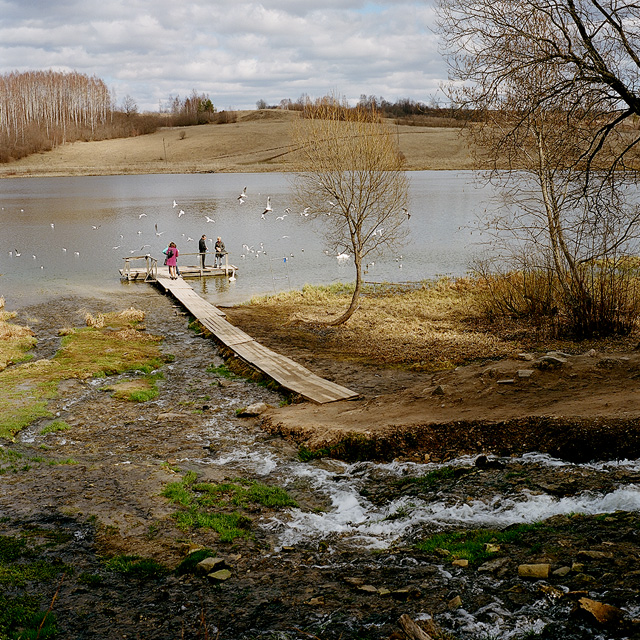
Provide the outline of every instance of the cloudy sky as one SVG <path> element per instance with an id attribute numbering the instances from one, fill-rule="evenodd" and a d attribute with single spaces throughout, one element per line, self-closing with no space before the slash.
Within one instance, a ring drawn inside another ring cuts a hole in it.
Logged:
<path id="1" fill-rule="evenodd" d="M 194 90 L 199 94 L 208 94 L 218 109 L 254 109 L 258 100 L 277 105 L 283 98 L 295 100 L 306 92 L 312 99 L 333 92 L 355 102 L 361 94 L 381 96 L 391 102 L 403 97 L 423 102 L 443 97 L 438 88 L 446 78 L 446 68 L 438 50 L 432 0 L 267 0 L 252 2 L 245 0 L 9 0 L 0 0 L 0 73 L 35 70 L 75 71 L 104 80 L 120 106 L 125 96 L 132 96 L 140 110 L 156 111 L 172 96 L 186 97 Z"/>

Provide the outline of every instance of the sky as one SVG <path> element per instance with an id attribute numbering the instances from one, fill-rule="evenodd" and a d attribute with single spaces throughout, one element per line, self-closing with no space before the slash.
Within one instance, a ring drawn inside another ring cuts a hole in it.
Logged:
<path id="1" fill-rule="evenodd" d="M 355 104 L 362 94 L 379 96 L 393 103 L 402 97 L 425 103 L 445 99 L 439 88 L 447 79 L 446 65 L 438 50 L 433 0 L 265 0 L 261 2 L 233 0 L 0 0 L 0 74 L 37 70 L 74 71 L 102 79 L 112 91 L 116 105 L 121 106 L 125 97 L 133 98 L 140 111 L 157 111 L 168 104 L 170 97 L 186 98 L 193 92 L 208 95 L 217 110 L 254 109 L 261 99 L 271 106 L 306 94 L 312 99 L 333 93 Z"/>

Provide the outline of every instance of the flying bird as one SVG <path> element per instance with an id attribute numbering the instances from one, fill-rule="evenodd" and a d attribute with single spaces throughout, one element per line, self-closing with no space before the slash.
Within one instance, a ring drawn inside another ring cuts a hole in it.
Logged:
<path id="1" fill-rule="evenodd" d="M 264 218 L 265 214 L 266 214 L 272 211 L 272 209 L 270 201 L 270 197 L 268 195 L 267 199 L 267 203 L 265 209 L 262 214 L 262 218 Z"/>
<path id="2" fill-rule="evenodd" d="M 100 228 L 101 225 L 92 225 L 92 229 L 94 230 L 98 230 L 96 229 Z"/>
<path id="3" fill-rule="evenodd" d="M 173 201 L 173 208 L 177 207 L 178 205 L 175 199 Z"/>
<path id="4" fill-rule="evenodd" d="M 213 223 L 216 221 L 208 216 L 204 216 L 206 217 L 206 222 L 209 223 Z"/>
<path id="5" fill-rule="evenodd" d="M 409 213 L 407 208 L 403 208 L 402 210 L 405 214 L 406 215 L 408 220 L 411 218 L 411 214 Z"/>
<path id="6" fill-rule="evenodd" d="M 146 217 L 147 215 L 146 213 L 142 213 L 140 214 L 139 215 L 139 219 L 143 217 Z"/>
<path id="7" fill-rule="evenodd" d="M 51 223 L 50 226 L 53 230 L 54 228 L 54 223 Z"/>
<path id="8" fill-rule="evenodd" d="M 165 232 L 158 232 L 158 227 L 156 222 L 155 227 L 155 234 L 156 236 L 160 236 Z"/>
<path id="9" fill-rule="evenodd" d="M 20 251 L 19 253 L 18 250 L 14 250 L 15 254 L 16 257 L 20 257 L 21 255 Z"/>
<path id="10" fill-rule="evenodd" d="M 185 211 L 181 209 L 179 212 L 178 217 L 180 217 L 185 214 Z"/>
<path id="11" fill-rule="evenodd" d="M 285 217 L 287 217 L 287 214 L 283 214 L 282 216 L 278 216 L 277 215 L 276 220 L 284 220 Z"/>
<path id="12" fill-rule="evenodd" d="M 239 202 L 240 201 L 243 202 L 246 197 L 246 189 L 247 187 L 245 186 L 242 191 L 237 198 Z"/>

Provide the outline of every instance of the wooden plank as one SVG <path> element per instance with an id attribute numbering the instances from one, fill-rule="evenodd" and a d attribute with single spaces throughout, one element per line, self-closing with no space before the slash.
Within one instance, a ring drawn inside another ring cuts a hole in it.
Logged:
<path id="1" fill-rule="evenodd" d="M 203 299 L 182 279 L 173 280 L 161 274 L 159 267 L 158 272 L 157 284 L 170 293 L 215 336 L 218 341 L 235 352 L 241 359 L 269 376 L 284 388 L 319 404 L 358 397 L 357 393 L 318 376 L 290 358 L 277 353 L 257 342 L 250 336 L 224 319 L 225 313 Z"/>

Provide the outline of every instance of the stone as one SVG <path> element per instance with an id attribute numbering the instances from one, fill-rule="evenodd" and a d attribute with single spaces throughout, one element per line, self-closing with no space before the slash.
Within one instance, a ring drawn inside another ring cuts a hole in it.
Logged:
<path id="1" fill-rule="evenodd" d="M 598 624 L 606 626 L 620 626 L 624 621 L 624 613 L 616 607 L 584 597 L 579 599 L 579 603 L 580 609 L 594 619 Z"/>
<path id="2" fill-rule="evenodd" d="M 306 605 L 311 606 L 321 606 L 325 604 L 325 601 L 323 597 L 315 597 L 303 603 Z"/>
<path id="3" fill-rule="evenodd" d="M 384 587 L 382 587 L 378 589 L 378 594 L 382 597 L 386 597 L 390 595 L 391 593 L 392 592 L 388 589 Z"/>
<path id="4" fill-rule="evenodd" d="M 575 573 L 580 573 L 584 571 L 584 564 L 582 563 L 574 562 L 571 567 L 571 571 Z"/>
<path id="5" fill-rule="evenodd" d="M 545 355 L 540 358 L 536 364 L 540 369 L 553 369 L 558 368 L 565 364 L 566 364 L 567 360 L 558 356 L 550 355 Z"/>
<path id="6" fill-rule="evenodd" d="M 468 567 L 469 563 L 468 559 L 464 559 L 460 558 L 461 559 L 455 559 L 452 563 L 452 565 L 457 566 L 464 568 Z"/>
<path id="7" fill-rule="evenodd" d="M 207 557 L 196 565 L 196 572 L 201 574 L 206 575 L 218 569 L 225 568 L 225 561 L 221 558 L 211 557 Z"/>
<path id="8" fill-rule="evenodd" d="M 458 608 L 462 606 L 462 601 L 460 596 L 456 595 L 455 597 L 450 600 L 447 604 L 447 606 L 449 610 L 453 610 Z"/>
<path id="9" fill-rule="evenodd" d="M 436 396 L 442 396 L 446 394 L 446 386 L 444 385 L 439 385 L 435 387 L 431 393 L 431 395 Z"/>
<path id="10" fill-rule="evenodd" d="M 343 581 L 347 584 L 351 585 L 352 586 L 362 586 L 364 583 L 364 579 L 357 577 L 350 577 L 348 576 L 343 578 Z"/>
<path id="11" fill-rule="evenodd" d="M 536 358 L 533 354 L 529 353 L 521 353 L 517 355 L 521 360 L 528 361 L 532 361 Z"/>
<path id="12" fill-rule="evenodd" d="M 606 559 L 613 559 L 613 554 L 610 552 L 606 552 L 594 550 L 579 550 L 577 553 L 578 558 L 582 558 L 595 560 Z"/>
<path id="13" fill-rule="evenodd" d="M 597 354 L 596 350 L 592 348 L 593 349 L 588 350 L 584 355 L 590 357 L 596 357 L 597 355 Z"/>
<path id="14" fill-rule="evenodd" d="M 222 569 L 208 574 L 207 577 L 210 580 L 214 582 L 222 582 L 227 580 L 232 576 L 231 572 L 227 569 Z"/>
<path id="15" fill-rule="evenodd" d="M 484 546 L 485 551 L 489 553 L 496 553 L 500 551 L 500 546 L 499 544 L 491 543 L 486 543 Z"/>
<path id="16" fill-rule="evenodd" d="M 358 590 L 367 593 L 378 593 L 378 589 L 375 586 L 371 585 L 361 585 L 357 587 Z"/>
<path id="17" fill-rule="evenodd" d="M 488 561 L 479 566 L 477 570 L 479 572 L 487 572 L 494 573 L 498 572 L 502 569 L 506 568 L 506 566 L 509 562 L 509 558 L 504 557 L 493 559 Z"/>
<path id="18" fill-rule="evenodd" d="M 534 371 L 530 369 L 522 369 L 517 371 L 517 376 L 520 378 L 524 379 L 529 378 L 533 375 Z"/>
<path id="19" fill-rule="evenodd" d="M 571 568 L 567 566 L 563 566 L 553 571 L 552 574 L 553 575 L 557 577 L 564 577 L 568 575 L 571 571 Z"/>
<path id="20" fill-rule="evenodd" d="M 499 385 L 505 385 L 514 384 L 515 382 L 515 380 L 511 378 L 509 379 L 500 379 L 495 382 Z"/>
<path id="21" fill-rule="evenodd" d="M 546 584 L 542 584 L 539 588 L 550 600 L 558 600 L 564 597 L 565 593 L 563 590 L 551 585 Z"/>
<path id="22" fill-rule="evenodd" d="M 268 409 L 268 405 L 264 402 L 258 402 L 250 405 L 246 407 L 236 415 L 240 417 L 255 417 L 260 415 Z"/>
<path id="23" fill-rule="evenodd" d="M 522 578 L 533 579 L 547 579 L 550 571 L 550 564 L 524 564 L 518 566 L 518 576 Z"/>

